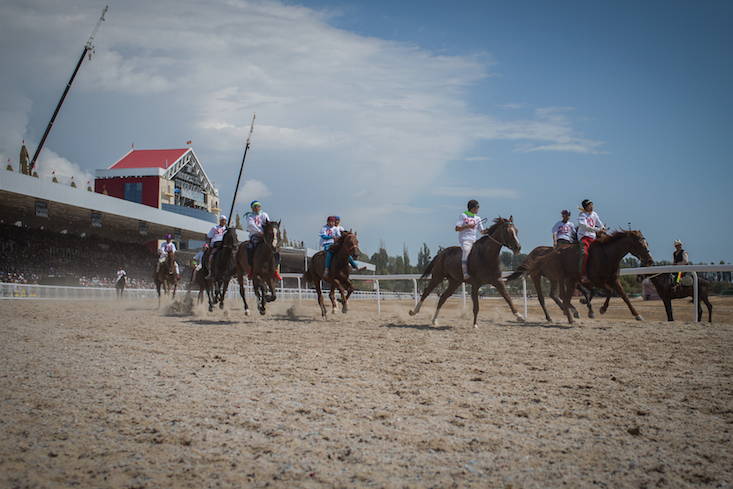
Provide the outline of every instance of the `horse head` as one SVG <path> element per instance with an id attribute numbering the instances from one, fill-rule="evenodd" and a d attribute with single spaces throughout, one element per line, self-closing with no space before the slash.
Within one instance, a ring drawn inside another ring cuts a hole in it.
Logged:
<path id="1" fill-rule="evenodd" d="M 279 249 L 281 237 L 280 232 L 280 227 L 281 221 L 271 221 L 267 220 L 263 226 L 263 237 L 264 241 L 271 249 L 273 253 L 277 253 Z"/>
<path id="2" fill-rule="evenodd" d="M 235 227 L 229 227 L 225 233 L 222 239 L 222 246 L 226 248 L 237 249 L 239 245 L 239 242 L 237 236 L 237 232 Z"/>
<path id="3" fill-rule="evenodd" d="M 630 253 L 639 259 L 643 267 L 644 266 L 653 266 L 655 262 L 649 250 L 648 243 L 640 231 L 627 231 L 632 240 L 632 246 Z"/>
<path id="4" fill-rule="evenodd" d="M 492 226 L 484 232 L 493 241 L 512 250 L 515 255 L 519 254 L 521 250 L 521 245 L 518 239 L 518 231 L 513 222 L 513 215 L 508 219 L 503 218 L 500 216 L 494 220 Z"/>
<path id="5" fill-rule="evenodd" d="M 355 232 L 353 233 L 350 231 L 342 234 L 341 244 L 354 259 L 357 259 L 359 256 L 359 249 L 357 236 Z"/>

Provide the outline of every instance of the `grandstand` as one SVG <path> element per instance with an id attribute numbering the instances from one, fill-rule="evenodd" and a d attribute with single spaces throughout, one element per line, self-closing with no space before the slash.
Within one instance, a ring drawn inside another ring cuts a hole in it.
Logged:
<path id="1" fill-rule="evenodd" d="M 94 188 L 91 184 L 80 187 L 48 180 L 13 171 L 11 167 L 0 171 L 0 218 L 3 224 L 52 234 L 92 238 L 103 245 L 109 241 L 141 245 L 145 245 L 152 257 L 166 234 L 172 234 L 179 251 L 179 263 L 185 267 L 201 247 L 209 230 L 216 223 L 220 208 L 218 191 L 210 181 L 192 148 L 172 150 L 132 150 L 108 168 L 95 171 Z M 307 259 L 315 250 L 285 247 L 281 251 L 282 271 L 287 272 L 301 272 L 307 265 Z M 116 266 L 121 260 L 115 256 L 110 256 L 108 261 Z M 239 229 L 238 237 L 241 242 L 247 238 L 247 233 Z M 51 270 L 34 270 L 35 274 L 48 275 Z M 4 231 L 6 238 L 12 232 L 12 228 L 5 226 Z"/>

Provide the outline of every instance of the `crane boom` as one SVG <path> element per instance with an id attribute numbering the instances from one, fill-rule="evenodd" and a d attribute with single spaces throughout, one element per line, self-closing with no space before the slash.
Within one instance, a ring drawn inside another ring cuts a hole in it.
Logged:
<path id="1" fill-rule="evenodd" d="M 104 17 L 108 9 L 107 5 L 103 11 L 101 16 L 91 36 L 85 45 L 83 52 L 69 81 L 58 104 L 41 140 L 32 160 L 30 164 L 30 174 L 32 174 L 37 159 L 41 151 L 57 115 L 65 99 L 86 55 L 91 50 L 93 50 L 92 42 L 102 22 L 105 20 Z"/>

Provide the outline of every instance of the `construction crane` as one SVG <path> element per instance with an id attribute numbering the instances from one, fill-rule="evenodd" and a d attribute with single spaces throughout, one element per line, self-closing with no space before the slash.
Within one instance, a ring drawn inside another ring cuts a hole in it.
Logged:
<path id="1" fill-rule="evenodd" d="M 67 85 L 53 115 L 48 125 L 37 149 L 31 162 L 29 174 L 32 174 L 37 159 L 42 149 L 48 135 L 63 103 L 87 53 L 89 53 L 89 60 L 94 51 L 93 40 L 102 22 L 105 20 L 104 17 L 108 9 L 107 5 L 103 11 L 101 16 L 91 36 L 85 45 L 83 52 Z"/>

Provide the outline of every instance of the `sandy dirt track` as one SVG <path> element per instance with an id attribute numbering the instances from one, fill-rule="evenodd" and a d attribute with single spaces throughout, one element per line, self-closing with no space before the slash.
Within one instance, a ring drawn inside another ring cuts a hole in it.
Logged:
<path id="1" fill-rule="evenodd" d="M 553 324 L 545 323 L 534 301 L 526 324 L 514 322 L 504 302 L 482 301 L 478 329 L 471 328 L 472 316 L 458 300 L 446 304 L 438 327 L 429 325 L 436 301 L 427 301 L 418 317 L 408 316 L 412 301 L 384 302 L 379 316 L 374 302 L 351 301 L 352 311 L 321 320 L 316 303 L 271 303 L 266 316 L 244 317 L 240 301 L 228 301 L 225 310 L 163 306 L 159 311 L 157 301 L 0 301 L 0 390 L 0 487 L 387 487 L 471 487 L 512 488 L 569 487 L 733 487 L 733 299 L 714 298 L 713 323 L 692 324 L 692 306 L 683 300 L 673 301 L 677 322 L 668 323 L 660 302 L 635 301 L 646 322 L 636 322 L 618 298 L 607 314 L 569 326 L 552 304 Z"/>

